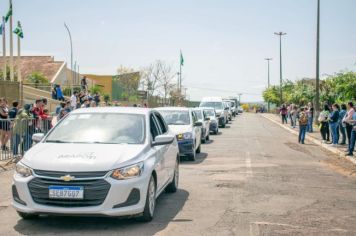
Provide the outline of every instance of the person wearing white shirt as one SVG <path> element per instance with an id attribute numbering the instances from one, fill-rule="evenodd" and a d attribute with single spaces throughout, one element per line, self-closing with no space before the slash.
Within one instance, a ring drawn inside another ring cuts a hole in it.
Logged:
<path id="1" fill-rule="evenodd" d="M 72 95 L 70 99 L 71 105 L 71 110 L 72 110 L 76 109 L 77 103 L 77 97 L 78 93 L 76 90 L 73 95 Z"/>

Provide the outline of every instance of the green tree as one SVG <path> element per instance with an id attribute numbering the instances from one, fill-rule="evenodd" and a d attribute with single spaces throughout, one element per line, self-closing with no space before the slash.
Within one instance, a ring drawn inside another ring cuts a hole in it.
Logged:
<path id="1" fill-rule="evenodd" d="M 26 78 L 26 82 L 28 83 L 35 84 L 33 85 L 37 88 L 41 85 L 48 85 L 50 84 L 46 76 L 39 72 L 33 72 Z"/>
<path id="2" fill-rule="evenodd" d="M 96 93 L 100 94 L 102 92 L 102 88 L 101 87 L 97 85 L 93 85 L 90 89 L 89 87 L 89 92 L 92 94 L 96 94 Z"/>

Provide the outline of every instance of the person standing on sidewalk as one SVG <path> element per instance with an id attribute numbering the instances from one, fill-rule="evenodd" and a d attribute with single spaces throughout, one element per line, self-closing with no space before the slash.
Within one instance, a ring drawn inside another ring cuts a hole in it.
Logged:
<path id="1" fill-rule="evenodd" d="M 338 123 L 339 125 L 339 105 L 335 103 L 335 104 L 332 105 L 332 111 L 329 116 L 329 122 L 332 134 L 332 145 L 334 146 L 338 144 L 339 136 Z"/>
<path id="2" fill-rule="evenodd" d="M 287 123 L 285 124 L 289 123 L 287 121 L 287 109 L 285 105 L 284 103 L 280 109 L 280 113 L 282 118 L 282 124 Z"/>
<path id="3" fill-rule="evenodd" d="M 346 122 L 353 126 L 352 127 L 352 128 L 350 141 L 348 151 L 346 155 L 349 156 L 353 156 L 354 148 L 355 150 L 356 134 L 356 112 L 354 112 L 351 120 L 346 120 Z"/>
<path id="4" fill-rule="evenodd" d="M 320 131 L 323 141 L 323 142 L 327 143 L 326 142 L 330 141 L 330 136 L 329 125 L 328 121 L 330 112 L 329 106 L 326 104 L 325 103 L 323 111 L 320 114 L 318 120 L 320 123 Z"/>
<path id="5" fill-rule="evenodd" d="M 314 114 L 314 110 L 313 106 L 311 102 L 309 102 L 308 105 L 307 111 L 308 119 L 307 132 L 312 133 L 313 131 L 313 126 Z"/>
<path id="6" fill-rule="evenodd" d="M 301 111 L 298 116 L 299 118 L 299 135 L 298 142 L 302 144 L 304 144 L 305 137 L 307 129 L 308 121 L 308 114 L 307 116 L 308 109 L 305 107 L 301 108 Z"/>
<path id="7" fill-rule="evenodd" d="M 291 116 L 292 128 L 296 128 L 297 122 L 298 111 L 298 107 L 295 105 L 293 105 L 291 112 Z"/>
<path id="8" fill-rule="evenodd" d="M 347 113 L 346 109 L 347 109 L 345 104 L 341 104 L 341 109 L 339 113 L 339 128 L 342 138 L 340 145 L 345 145 L 346 143 L 346 126 L 344 122 L 343 121 L 343 120 L 345 117 Z"/>
<path id="9" fill-rule="evenodd" d="M 347 113 L 343 119 L 344 124 L 345 122 L 346 127 L 346 131 L 348 142 L 348 147 L 347 152 L 350 148 L 351 138 L 352 128 L 352 124 L 351 124 L 345 121 L 350 120 L 352 120 L 353 114 L 355 113 L 354 104 L 351 102 L 350 101 L 347 105 L 348 110 Z"/>

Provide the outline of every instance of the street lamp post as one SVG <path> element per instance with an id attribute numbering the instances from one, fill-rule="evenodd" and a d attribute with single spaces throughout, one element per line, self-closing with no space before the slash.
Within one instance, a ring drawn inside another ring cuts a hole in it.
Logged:
<path id="1" fill-rule="evenodd" d="M 315 106 L 315 112 L 317 112 L 317 114 L 320 110 L 320 103 L 319 99 L 320 95 L 320 89 L 319 80 L 320 82 L 319 73 L 319 64 L 320 46 L 320 5 L 320 0 L 317 0 L 317 30 L 316 49 L 316 83 L 315 90 L 316 88 L 315 99 L 315 103 L 314 108 Z"/>
<path id="2" fill-rule="evenodd" d="M 267 59 L 268 69 L 268 89 L 270 86 L 270 61 L 274 59 L 271 58 L 265 58 L 266 61 Z M 268 109 L 267 107 L 269 113 L 270 111 L 270 104 L 268 101 Z"/>
<path id="3" fill-rule="evenodd" d="M 275 32 L 274 34 L 279 36 L 280 48 L 280 101 L 281 105 L 283 102 L 282 85 L 283 78 L 282 75 L 282 39 L 281 41 L 282 37 L 283 36 L 287 34 L 283 32 Z"/>
<path id="4" fill-rule="evenodd" d="M 70 41 L 71 57 L 71 78 L 72 76 L 71 80 L 72 78 L 71 92 L 73 95 L 73 78 L 74 80 L 73 73 L 73 52 L 72 39 L 71 34 L 69 28 L 66 24 L 65 22 L 64 25 L 68 33 Z"/>

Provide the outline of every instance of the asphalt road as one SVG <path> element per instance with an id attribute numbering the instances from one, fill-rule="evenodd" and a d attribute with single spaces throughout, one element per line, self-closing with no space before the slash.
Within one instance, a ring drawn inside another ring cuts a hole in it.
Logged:
<path id="1" fill-rule="evenodd" d="M 31 221 L 21 220 L 9 204 L 10 195 L 11 171 L 0 174 L 1 188 L 0 197 L 0 235 L 50 235 L 54 234 L 69 235 L 266 235 L 356 235 L 356 166 L 326 152 L 314 144 L 299 145 L 294 135 L 256 114 L 243 114 L 225 129 L 221 129 L 221 134 L 211 137 L 212 141 L 202 147 L 202 152 L 195 163 L 183 161 L 181 165 L 181 175 L 180 190 L 174 194 L 164 194 L 159 197 L 155 220 L 150 223 L 141 223 L 134 220 L 106 218 L 56 217 L 44 217 Z"/>

